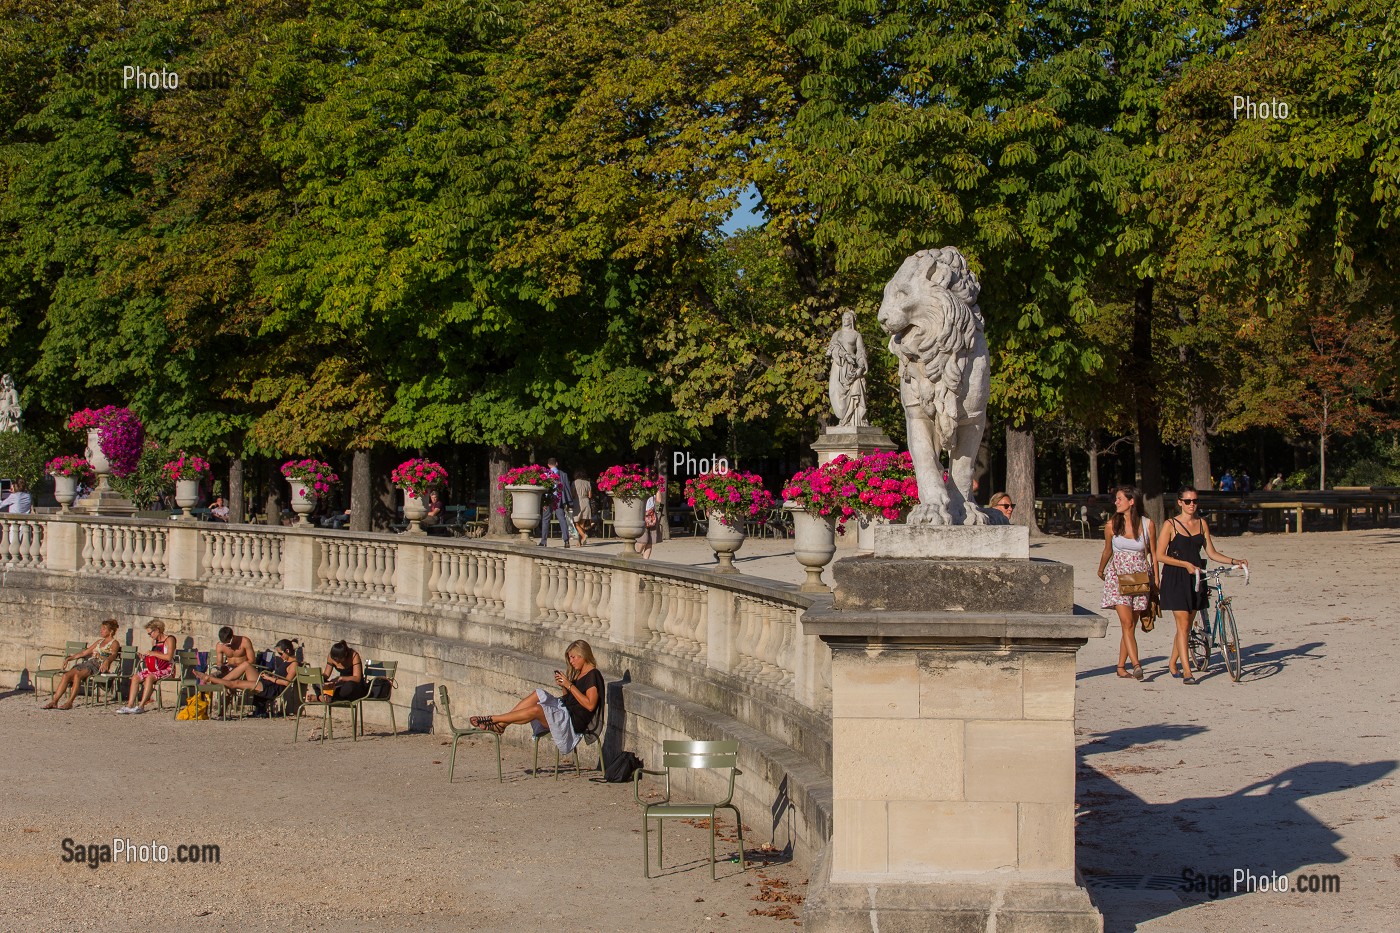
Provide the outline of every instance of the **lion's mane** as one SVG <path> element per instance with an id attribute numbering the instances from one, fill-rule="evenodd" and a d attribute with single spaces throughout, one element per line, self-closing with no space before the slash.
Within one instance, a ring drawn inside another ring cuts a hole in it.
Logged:
<path id="1" fill-rule="evenodd" d="M 946 447 L 954 435 L 961 416 L 958 401 L 977 337 L 985 326 L 978 302 L 980 283 L 956 247 L 918 251 L 899 269 L 905 294 L 915 297 L 910 314 L 912 328 L 901 340 L 904 355 L 917 359 L 925 378 L 919 380 L 920 401 L 925 412 L 934 422 L 936 439 L 941 447 Z"/>

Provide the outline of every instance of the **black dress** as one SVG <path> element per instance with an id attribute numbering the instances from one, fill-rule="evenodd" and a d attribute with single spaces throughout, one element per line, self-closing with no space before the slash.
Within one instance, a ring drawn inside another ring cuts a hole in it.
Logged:
<path id="1" fill-rule="evenodd" d="M 1183 568 L 1172 565 L 1164 565 L 1162 572 L 1160 590 L 1160 604 L 1163 611 L 1185 611 L 1194 613 L 1207 606 L 1207 593 L 1204 578 L 1197 579 L 1195 575 Z M 1207 564 L 1203 554 L 1205 543 L 1204 530 L 1196 534 L 1188 534 L 1179 521 L 1170 519 L 1177 532 L 1169 541 L 1166 551 L 1167 556 L 1204 568 Z"/>

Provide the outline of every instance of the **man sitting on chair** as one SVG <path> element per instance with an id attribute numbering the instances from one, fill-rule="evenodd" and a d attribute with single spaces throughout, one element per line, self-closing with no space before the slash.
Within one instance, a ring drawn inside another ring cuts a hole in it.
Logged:
<path id="1" fill-rule="evenodd" d="M 232 679 L 255 675 L 255 655 L 251 639 L 245 635 L 236 635 L 230 626 L 222 626 L 218 634 L 218 643 L 215 647 L 214 656 L 211 660 L 211 669 L 220 676 Z"/>

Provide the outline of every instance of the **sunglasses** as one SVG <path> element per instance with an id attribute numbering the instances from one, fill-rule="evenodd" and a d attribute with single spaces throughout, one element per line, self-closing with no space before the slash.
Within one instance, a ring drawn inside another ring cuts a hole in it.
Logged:
<path id="1" fill-rule="evenodd" d="M 1183 504 L 1197 504 L 1199 500 L 1196 498 L 1185 499 L 1187 498 L 1182 498 L 1178 500 Z"/>
<path id="2" fill-rule="evenodd" d="M 1003 509 L 1010 511 L 1016 507 L 1014 503 L 1006 502 L 1002 502 L 995 507 Z"/>

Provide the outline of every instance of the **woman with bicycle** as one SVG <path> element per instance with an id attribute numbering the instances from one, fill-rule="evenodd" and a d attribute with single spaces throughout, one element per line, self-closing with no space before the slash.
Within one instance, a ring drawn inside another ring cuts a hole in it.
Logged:
<path id="1" fill-rule="evenodd" d="M 1122 627 L 1117 673 L 1120 678 L 1134 677 L 1141 682 L 1143 677 L 1135 634 L 1139 621 L 1148 608 L 1151 586 L 1155 578 L 1152 562 L 1152 523 L 1142 514 L 1141 493 L 1134 487 L 1124 486 L 1116 489 L 1114 495 L 1115 514 L 1104 530 L 1105 542 L 1098 571 L 1099 578 L 1105 581 L 1101 608 L 1116 610 Z M 1124 667 L 1130 660 L 1132 667 L 1131 673 Z M 1142 592 L 1122 592 L 1125 588 Z"/>
<path id="2" fill-rule="evenodd" d="M 1176 622 L 1176 631 L 1169 660 L 1169 671 L 1173 677 L 1181 677 L 1186 685 L 1198 683 L 1191 669 L 1188 641 L 1192 617 L 1207 607 L 1206 579 L 1199 572 L 1207 566 L 1206 556 L 1218 562 L 1247 567 L 1249 562 L 1228 557 L 1216 550 L 1206 520 L 1199 515 L 1199 494 L 1193 486 L 1185 486 L 1180 490 L 1178 498 L 1179 513 L 1167 522 L 1158 539 L 1156 548 L 1157 564 L 1161 568 L 1160 579 L 1161 607 L 1163 611 L 1172 611 Z"/>

